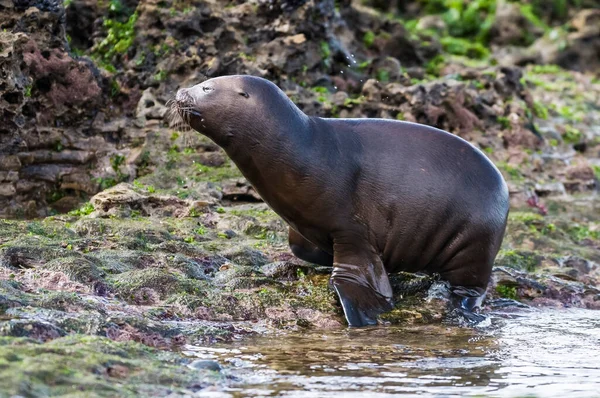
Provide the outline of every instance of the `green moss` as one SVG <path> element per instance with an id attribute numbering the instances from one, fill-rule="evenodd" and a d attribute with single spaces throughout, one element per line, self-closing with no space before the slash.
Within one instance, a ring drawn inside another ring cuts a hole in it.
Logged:
<path id="1" fill-rule="evenodd" d="M 438 55 L 426 63 L 425 68 L 426 72 L 431 75 L 435 76 L 439 76 L 442 68 L 445 66 L 446 62 L 445 58 L 442 55 Z"/>
<path id="2" fill-rule="evenodd" d="M 565 71 L 560 67 L 560 66 L 552 64 L 548 64 L 544 65 L 535 65 L 531 67 L 530 73 L 537 74 L 558 74 Z"/>
<path id="3" fill-rule="evenodd" d="M 107 31 L 107 36 L 95 46 L 92 49 L 92 55 L 101 62 L 101 66 L 108 65 L 114 65 L 115 60 L 117 55 L 124 54 L 132 45 L 135 38 L 135 27 L 138 17 L 138 13 L 134 13 L 123 23 L 113 19 L 105 19 L 103 24 Z"/>
<path id="4" fill-rule="evenodd" d="M 556 230 L 556 226 L 553 224 L 548 222 L 544 217 L 537 213 L 529 212 L 525 212 L 513 211 L 509 213 L 508 220 L 511 226 L 521 224 L 525 226 L 528 232 L 534 235 L 552 235 Z"/>
<path id="5" fill-rule="evenodd" d="M 352 107 L 355 105 L 360 105 L 365 102 L 365 97 L 363 96 L 356 98 L 346 98 L 344 101 L 343 106 L 346 107 Z"/>
<path id="6" fill-rule="evenodd" d="M 501 250 L 498 255 L 496 261 L 495 265 L 500 266 L 504 266 L 521 270 L 532 272 L 535 270 L 539 263 L 539 257 L 535 253 L 523 251 L 509 250 Z"/>
<path id="7" fill-rule="evenodd" d="M 534 101 L 533 108 L 533 113 L 538 117 L 545 120 L 548 119 L 549 114 L 548 113 L 548 108 L 543 104 L 539 101 Z"/>
<path id="8" fill-rule="evenodd" d="M 269 208 L 259 209 L 253 208 L 248 209 L 233 209 L 229 211 L 229 214 L 240 216 L 247 216 L 255 218 L 263 222 L 269 222 L 275 220 L 279 218 L 275 212 Z"/>
<path id="9" fill-rule="evenodd" d="M 584 225 L 574 225 L 567 228 L 567 232 L 573 241 L 577 243 L 585 239 L 600 240 L 600 228 L 595 230 L 591 230 L 588 226 Z"/>
<path id="10" fill-rule="evenodd" d="M 497 165 L 498 168 L 503 171 L 510 176 L 512 180 L 517 181 L 521 181 L 525 178 L 524 177 L 521 171 L 516 167 L 504 162 L 498 162 Z"/>
<path id="11" fill-rule="evenodd" d="M 119 154 L 115 154 L 110 157 L 110 163 L 112 168 L 115 172 L 117 175 L 117 181 L 122 181 L 126 180 L 129 176 L 123 173 L 122 172 L 120 168 L 125 162 L 125 160 L 126 160 L 124 156 Z"/>
<path id="12" fill-rule="evenodd" d="M 481 43 L 466 39 L 447 36 L 448 37 L 442 37 L 440 41 L 445 51 L 446 51 L 452 54 L 465 56 L 473 58 L 481 59 L 489 57 L 489 50 Z"/>
<path id="13" fill-rule="evenodd" d="M 321 41 L 320 43 L 321 55 L 323 59 L 324 60 L 328 61 L 330 59 L 331 55 L 331 50 L 329 45 L 328 42 L 324 41 Z"/>
<path id="14" fill-rule="evenodd" d="M 194 168 L 196 169 L 196 172 L 192 178 L 196 181 L 220 182 L 227 179 L 238 178 L 242 177 L 242 175 L 238 168 L 230 161 L 222 166 L 216 167 L 205 166 L 198 163 L 194 164 Z"/>
<path id="15" fill-rule="evenodd" d="M 78 209 L 70 211 L 68 214 L 74 216 L 80 216 L 78 217 L 86 216 L 90 214 L 95 210 L 94 207 L 91 203 L 88 202 Z"/>
<path id="16" fill-rule="evenodd" d="M 243 52 L 240 52 L 239 55 L 239 57 L 245 60 L 253 62 L 256 61 L 256 57 L 251 55 L 249 55 Z"/>
<path id="17" fill-rule="evenodd" d="M 47 263 L 45 267 L 50 270 L 62 272 L 68 276 L 71 279 L 75 281 L 90 285 L 94 282 L 102 279 L 104 275 L 104 272 L 100 270 L 94 262 L 79 256 L 75 256 L 71 257 L 67 257 L 57 258 Z"/>
<path id="18" fill-rule="evenodd" d="M 584 137 L 582 133 L 577 129 L 571 126 L 565 126 L 565 131 L 562 137 L 565 142 L 571 144 L 576 144 L 582 141 Z"/>
<path id="19" fill-rule="evenodd" d="M 545 24 L 538 16 L 534 10 L 533 6 L 530 4 L 521 4 L 519 7 L 522 15 L 532 24 L 537 27 L 545 31 L 549 29 L 548 25 Z"/>
<path id="20" fill-rule="evenodd" d="M 363 38 L 363 42 L 366 47 L 369 48 L 373 46 L 375 38 L 375 34 L 371 31 L 367 31 L 364 35 Z"/>
<path id="21" fill-rule="evenodd" d="M 157 351 L 137 343 L 129 342 L 116 342 L 104 337 L 89 337 L 78 335 L 71 335 L 42 344 L 23 338 L 0 337 L 0 391 L 8 396 L 119 396 L 123 397 L 136 396 L 164 396 L 179 390 L 193 383 L 216 383 L 219 377 L 207 371 L 192 370 L 179 363 L 182 359 L 179 355 Z"/>
<path id="22" fill-rule="evenodd" d="M 117 180 L 113 178 L 107 178 L 99 177 L 99 178 L 92 179 L 97 182 L 101 191 L 105 190 L 118 184 Z"/>
<path id="23" fill-rule="evenodd" d="M 321 94 L 327 94 L 329 92 L 327 88 L 325 87 L 319 86 L 315 86 L 317 87 L 313 87 L 312 90 L 313 91 L 316 93 Z"/>
<path id="24" fill-rule="evenodd" d="M 582 121 L 584 117 L 584 113 L 580 111 L 576 110 L 573 106 L 564 105 L 566 106 L 556 107 L 555 108 L 556 112 L 562 117 L 570 121 L 578 122 Z"/>
<path id="25" fill-rule="evenodd" d="M 497 119 L 498 123 L 501 125 L 502 129 L 509 129 L 510 127 L 510 121 L 507 117 L 503 116 L 498 116 Z"/>
<path id="26" fill-rule="evenodd" d="M 160 294 L 160 298 L 164 298 L 171 294 L 181 292 L 196 293 L 196 286 L 191 281 L 179 274 L 164 268 L 149 268 L 125 272 L 111 277 L 107 280 L 113 285 L 118 296 L 130 302 L 145 301 L 145 297 L 140 297 L 141 294 L 146 294 L 144 289 L 149 289 Z"/>
<path id="27" fill-rule="evenodd" d="M 592 168 L 594 171 L 594 172 L 596 179 L 600 181 L 600 166 L 596 165 L 593 165 Z"/>
<path id="28" fill-rule="evenodd" d="M 390 78 L 389 75 L 389 71 L 388 71 L 384 69 L 379 69 L 377 72 L 377 80 L 383 83 L 385 83 L 389 82 Z"/>
<path id="29" fill-rule="evenodd" d="M 158 70 L 158 71 L 154 76 L 154 80 L 158 82 L 162 82 L 162 81 L 166 80 L 167 76 L 168 76 L 168 72 L 164 70 Z"/>
<path id="30" fill-rule="evenodd" d="M 514 286 L 503 285 L 499 285 L 496 287 L 496 291 L 500 297 L 516 300 L 518 299 L 517 290 L 518 289 Z"/>

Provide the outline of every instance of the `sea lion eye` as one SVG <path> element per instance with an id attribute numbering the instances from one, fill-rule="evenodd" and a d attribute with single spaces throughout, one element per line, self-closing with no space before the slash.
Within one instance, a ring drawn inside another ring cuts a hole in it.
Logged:
<path id="1" fill-rule="evenodd" d="M 213 90 L 213 88 L 212 87 L 204 86 L 202 88 L 204 92 L 208 92 Z"/>
<path id="2" fill-rule="evenodd" d="M 249 98 L 249 94 L 246 92 L 239 92 L 239 96 L 240 95 L 246 98 Z"/>

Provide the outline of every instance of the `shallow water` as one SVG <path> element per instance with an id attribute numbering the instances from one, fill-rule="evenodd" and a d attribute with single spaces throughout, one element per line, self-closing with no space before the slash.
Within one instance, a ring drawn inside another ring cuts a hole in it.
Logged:
<path id="1" fill-rule="evenodd" d="M 238 377 L 239 382 L 214 396 L 245 397 L 268 396 L 303 397 L 382 397 L 402 395 L 439 396 L 546 397 L 600 397 L 600 312 L 579 309 L 563 310 L 532 310 L 509 313 L 492 313 L 492 326 L 481 329 L 472 329 L 435 325 L 403 327 L 385 327 L 288 334 L 277 337 L 259 337 L 241 342 L 208 347 L 188 346 L 186 353 L 192 356 L 219 361 L 233 375 Z"/>

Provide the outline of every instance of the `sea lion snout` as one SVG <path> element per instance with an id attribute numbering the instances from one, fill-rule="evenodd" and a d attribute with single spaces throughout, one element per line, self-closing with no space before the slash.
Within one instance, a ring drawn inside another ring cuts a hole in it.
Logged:
<path id="1" fill-rule="evenodd" d="M 182 88 L 177 91 L 175 99 L 179 106 L 188 106 L 193 105 L 194 101 L 193 97 L 189 94 L 189 89 Z"/>

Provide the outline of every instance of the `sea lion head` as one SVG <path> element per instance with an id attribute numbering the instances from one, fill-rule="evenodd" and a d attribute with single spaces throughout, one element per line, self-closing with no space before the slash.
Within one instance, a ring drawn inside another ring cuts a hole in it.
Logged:
<path id="1" fill-rule="evenodd" d="M 296 118 L 302 118 L 303 114 L 276 85 L 265 79 L 257 77 L 244 75 L 233 75 L 213 78 L 191 87 L 178 90 L 175 99 L 171 104 L 172 111 L 193 129 L 209 137 L 219 145 L 225 147 L 233 141 L 244 141 L 268 138 L 274 138 L 269 136 L 277 133 L 282 123 L 291 123 Z"/>

